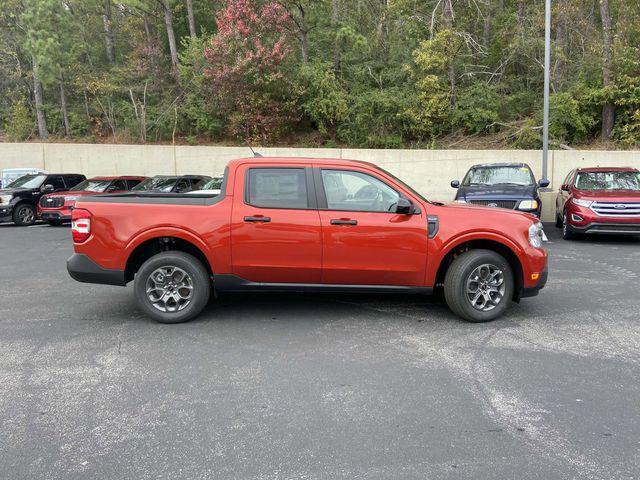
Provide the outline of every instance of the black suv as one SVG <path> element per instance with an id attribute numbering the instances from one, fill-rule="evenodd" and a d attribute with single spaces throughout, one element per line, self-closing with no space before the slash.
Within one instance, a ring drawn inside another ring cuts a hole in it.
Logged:
<path id="1" fill-rule="evenodd" d="M 17 225 L 26 226 L 34 224 L 37 218 L 37 205 L 40 199 L 44 194 L 68 190 L 87 178 L 83 175 L 77 174 L 33 174 L 23 176 L 15 180 L 5 188 L 0 190 L 0 223 L 12 221 Z"/>

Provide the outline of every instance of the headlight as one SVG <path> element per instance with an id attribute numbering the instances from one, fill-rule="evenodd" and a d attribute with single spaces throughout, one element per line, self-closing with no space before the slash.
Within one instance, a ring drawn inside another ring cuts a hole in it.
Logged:
<path id="1" fill-rule="evenodd" d="M 67 201 L 73 201 L 77 200 L 78 196 L 64 196 L 64 200 Z"/>
<path id="2" fill-rule="evenodd" d="M 543 225 L 539 222 L 532 224 L 529 228 L 529 241 L 531 245 L 536 248 L 541 248 L 544 237 Z"/>
<path id="3" fill-rule="evenodd" d="M 12 195 L 0 195 L 0 204 L 9 204 L 11 201 L 13 197 Z"/>
<path id="4" fill-rule="evenodd" d="M 538 208 L 538 204 L 537 200 L 525 200 L 521 201 L 518 207 L 519 210 L 537 210 Z"/>
<path id="5" fill-rule="evenodd" d="M 573 198 L 571 200 L 574 204 L 582 207 L 589 208 L 593 203 L 593 201 L 581 199 Z"/>

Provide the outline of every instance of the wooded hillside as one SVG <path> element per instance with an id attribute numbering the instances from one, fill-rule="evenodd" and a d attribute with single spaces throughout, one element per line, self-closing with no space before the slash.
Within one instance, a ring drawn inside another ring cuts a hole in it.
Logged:
<path id="1" fill-rule="evenodd" d="M 535 0 L 3 0 L 0 12 L 0 138 L 13 141 L 62 138 L 81 141 L 286 144 L 386 148 L 409 147 L 464 147 L 471 142 L 490 147 L 539 148 L 541 141 L 544 43 L 544 1 Z M 551 126 L 552 147 L 603 142 L 621 148 L 640 147 L 640 0 L 557 0 L 553 1 Z"/>

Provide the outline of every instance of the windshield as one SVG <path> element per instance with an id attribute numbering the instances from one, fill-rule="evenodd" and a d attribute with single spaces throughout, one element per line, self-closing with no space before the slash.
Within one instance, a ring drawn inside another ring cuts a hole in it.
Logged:
<path id="1" fill-rule="evenodd" d="M 110 184 L 112 180 L 95 180 L 89 179 L 82 182 L 70 189 L 70 191 L 81 191 L 100 192 L 104 192 Z"/>
<path id="2" fill-rule="evenodd" d="M 530 170 L 526 165 L 520 166 L 497 166 L 475 167 L 469 170 L 462 184 L 463 186 L 484 185 L 491 185 L 510 184 L 526 186 L 533 185 L 534 179 Z"/>
<path id="3" fill-rule="evenodd" d="M 626 171 L 612 171 L 608 172 L 582 172 L 577 175 L 575 185 L 576 189 L 587 190 L 625 190 L 640 191 L 640 172 Z"/>
<path id="4" fill-rule="evenodd" d="M 6 188 L 39 188 L 43 183 L 47 177 L 46 175 L 25 175 L 10 183 Z"/>
<path id="5" fill-rule="evenodd" d="M 206 190 L 220 190 L 223 182 L 223 178 L 221 177 L 219 178 L 214 178 L 210 180 L 199 188 L 199 189 Z"/>
<path id="6" fill-rule="evenodd" d="M 145 180 L 133 188 L 132 191 L 150 191 L 167 192 L 171 192 L 177 181 L 179 177 L 153 177 Z"/>

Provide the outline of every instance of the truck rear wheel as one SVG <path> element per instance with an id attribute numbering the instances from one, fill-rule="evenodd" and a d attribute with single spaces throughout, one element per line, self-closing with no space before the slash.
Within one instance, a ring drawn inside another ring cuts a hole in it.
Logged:
<path id="1" fill-rule="evenodd" d="M 171 251 L 158 254 L 147 260 L 141 267 L 135 277 L 135 294 L 139 304 L 146 314 L 161 323 L 173 324 L 189 321 L 199 314 L 207 304 L 210 296 L 211 284 L 209 274 L 201 262 L 191 255 L 178 251 Z"/>
<path id="2" fill-rule="evenodd" d="M 490 250 L 471 250 L 460 255 L 454 259 L 446 273 L 444 285 L 445 298 L 448 305 L 455 314 L 470 322 L 485 322 L 493 320 L 504 313 L 513 294 L 514 288 L 514 277 L 510 266 L 504 257 Z"/>

